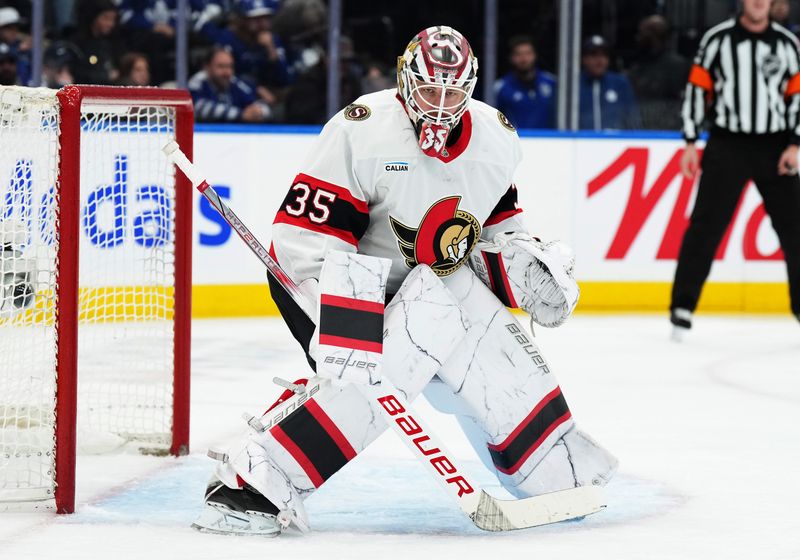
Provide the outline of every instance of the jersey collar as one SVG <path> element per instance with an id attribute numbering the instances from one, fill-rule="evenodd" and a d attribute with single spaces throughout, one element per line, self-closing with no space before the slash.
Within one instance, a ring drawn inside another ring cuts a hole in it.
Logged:
<path id="1" fill-rule="evenodd" d="M 453 161 L 465 151 L 470 141 L 472 133 L 472 120 L 470 111 L 468 109 L 462 117 L 460 123 L 462 127 L 461 133 L 457 139 L 452 145 L 447 146 L 435 157 L 446 164 Z M 395 97 L 401 105 L 406 112 L 405 104 L 399 93 Z"/>
<path id="2" fill-rule="evenodd" d="M 472 121 L 470 112 L 468 109 L 463 115 L 460 122 L 462 126 L 461 133 L 456 141 L 451 145 L 444 148 L 441 153 L 435 156 L 446 164 L 455 159 L 465 151 L 471 138 L 472 130 Z"/>

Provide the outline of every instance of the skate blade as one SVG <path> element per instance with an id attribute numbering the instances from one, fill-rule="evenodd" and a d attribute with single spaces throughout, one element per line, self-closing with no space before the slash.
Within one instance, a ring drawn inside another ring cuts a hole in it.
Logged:
<path id="1" fill-rule="evenodd" d="M 195 530 L 201 533 L 210 534 L 230 536 L 256 536 L 264 538 L 274 538 L 280 535 L 281 531 L 274 532 L 234 531 L 211 528 L 199 525 L 196 523 L 192 523 L 190 527 Z"/>
<path id="2" fill-rule="evenodd" d="M 679 342 L 677 343 L 683 342 L 689 333 L 689 329 L 683 327 L 677 326 L 673 326 L 673 328 L 670 339 L 674 342 Z"/>
<path id="3" fill-rule="evenodd" d="M 236 512 L 220 504 L 205 504 L 203 510 L 191 527 L 199 532 L 213 534 L 243 536 L 255 536 L 273 538 L 281 534 L 282 530 L 275 516 L 257 514 L 250 512 L 246 513 Z"/>

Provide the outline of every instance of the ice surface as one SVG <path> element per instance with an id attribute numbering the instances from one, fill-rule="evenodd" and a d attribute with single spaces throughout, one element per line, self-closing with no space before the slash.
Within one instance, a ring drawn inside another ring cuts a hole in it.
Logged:
<path id="1" fill-rule="evenodd" d="M 212 462 L 204 456 L 207 448 L 223 442 L 242 428 L 241 412 L 259 412 L 282 391 L 270 381 L 275 375 L 292 380 L 303 375 L 307 366 L 283 324 L 273 319 L 193 322 L 192 455 L 178 459 L 141 456 L 127 449 L 110 456 L 81 455 L 78 459 L 78 512 L 70 517 L 44 513 L 0 513 L 0 555 L 3 559 L 106 558 L 114 560 L 175 558 L 208 559 L 280 558 L 301 559 L 451 558 L 710 559 L 800 559 L 800 325 L 790 317 L 697 316 L 694 329 L 683 344 L 671 343 L 666 316 L 578 315 L 558 330 L 537 329 L 537 340 L 555 371 L 578 424 L 620 457 L 621 471 L 608 487 L 609 508 L 584 520 L 504 534 L 484 534 L 467 521 L 391 433 L 386 433 L 306 502 L 314 532 L 305 536 L 289 533 L 274 540 L 197 534 L 188 527 L 198 510 Z M 434 412 L 425 402 L 417 406 L 482 484 L 497 483 L 478 462 L 453 421 Z"/>

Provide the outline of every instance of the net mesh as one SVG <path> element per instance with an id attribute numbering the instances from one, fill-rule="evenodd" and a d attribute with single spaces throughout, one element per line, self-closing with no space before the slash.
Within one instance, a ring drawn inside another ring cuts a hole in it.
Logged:
<path id="1" fill-rule="evenodd" d="M 175 136 L 175 109 L 117 102 L 112 105 L 83 105 L 81 110 L 79 315 L 78 344 L 78 452 L 101 452 L 135 441 L 156 449 L 170 446 L 172 420 L 175 206 L 174 172 L 160 148 Z M 5 249 L 0 255 L 3 283 L 0 313 L 0 502 L 48 499 L 53 496 L 56 363 L 56 254 L 59 241 L 57 176 L 58 140 L 58 108 L 55 92 L 18 88 L 0 89 L 0 225 Z M 15 104 L 1 102 L 4 96 L 14 98 Z"/>
<path id="2" fill-rule="evenodd" d="M 22 91 L 13 88 L 0 90 L 0 433 L 0 499 L 19 501 L 52 498 L 54 490 L 55 365 L 56 257 L 58 238 L 55 233 L 58 216 L 53 187 L 56 183 L 58 148 L 58 108 L 52 92 L 38 90 Z"/>

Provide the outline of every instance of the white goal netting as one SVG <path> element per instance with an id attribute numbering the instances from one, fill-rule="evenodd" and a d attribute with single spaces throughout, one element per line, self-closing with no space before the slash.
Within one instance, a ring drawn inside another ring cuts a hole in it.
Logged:
<path id="1" fill-rule="evenodd" d="M 147 448 L 167 448 L 171 442 L 173 369 L 175 246 L 175 181 L 173 170 L 160 148 L 175 137 L 175 109 L 115 102 L 105 105 L 84 105 L 81 110 L 78 353 L 78 450 L 95 452 L 120 446 L 129 441 L 142 442 Z M 55 322 L 59 297 L 58 248 L 63 236 L 59 226 L 59 201 L 65 182 L 59 180 L 59 142 L 75 142 L 74 138 L 59 136 L 60 109 L 55 91 L 24 88 L 0 88 L 0 383 L 0 504 L 53 498 L 56 454 L 54 435 L 56 422 L 71 420 L 56 418 L 55 407 L 59 353 L 74 352 L 71 348 L 58 348 L 59 333 Z"/>

